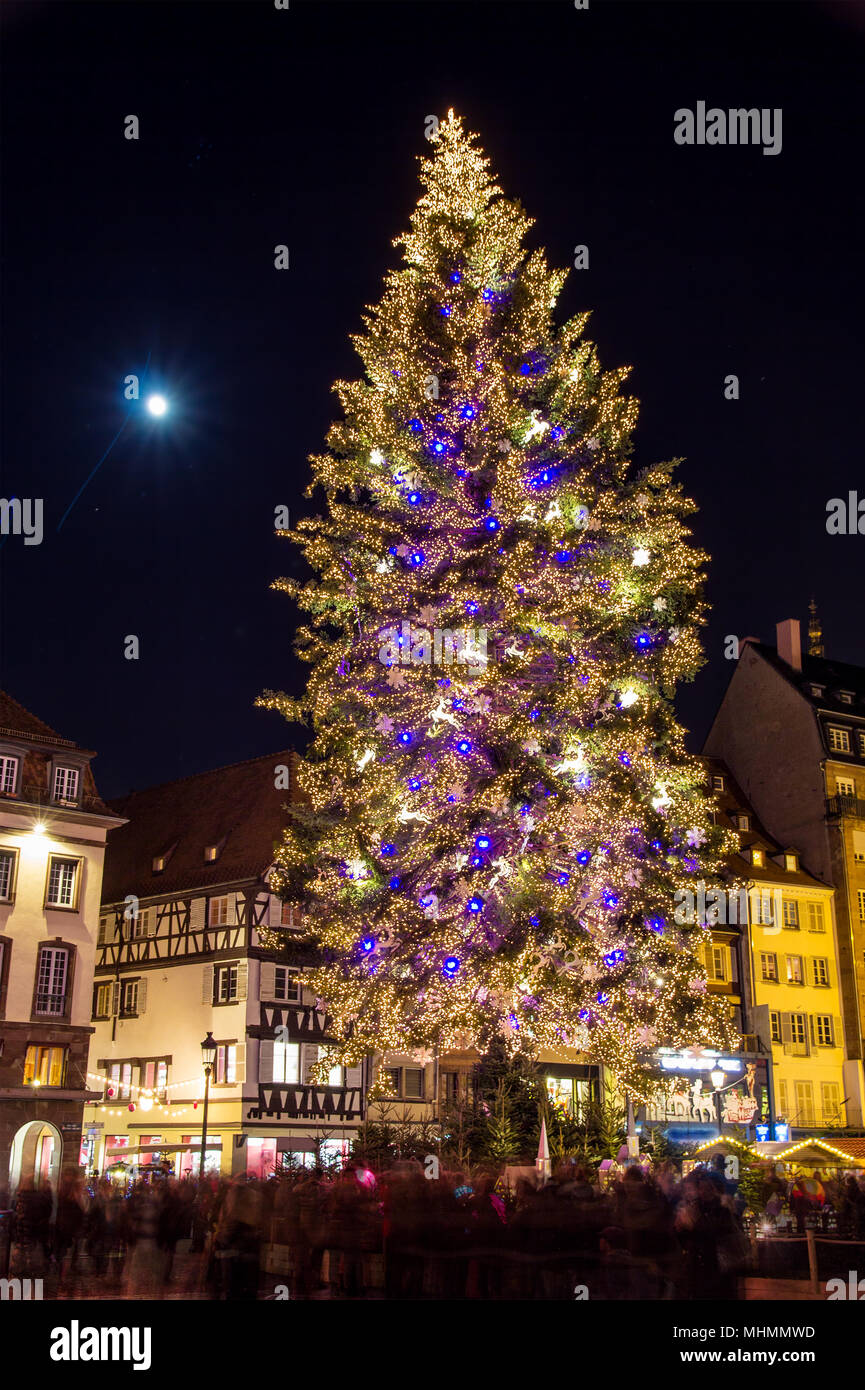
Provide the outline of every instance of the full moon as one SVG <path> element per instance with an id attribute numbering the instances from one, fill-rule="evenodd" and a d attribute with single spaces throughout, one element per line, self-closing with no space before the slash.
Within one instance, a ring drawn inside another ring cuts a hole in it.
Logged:
<path id="1" fill-rule="evenodd" d="M 150 396 L 147 401 L 147 408 L 152 415 L 157 416 L 162 416 L 167 412 L 168 404 L 164 396 L 156 394 Z"/>

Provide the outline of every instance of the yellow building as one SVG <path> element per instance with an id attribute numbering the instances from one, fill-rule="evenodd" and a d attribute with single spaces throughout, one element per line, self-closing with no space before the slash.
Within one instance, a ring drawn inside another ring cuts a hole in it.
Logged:
<path id="1" fill-rule="evenodd" d="M 746 1050 L 771 1049 L 775 1119 L 788 1121 L 794 1132 L 859 1127 L 862 1123 L 863 1082 L 861 1062 L 849 1059 L 843 1014 L 842 979 L 833 888 L 805 870 L 796 849 L 779 845 L 766 832 L 726 765 L 711 759 L 709 769 L 719 822 L 739 833 L 740 849 L 728 864 L 734 877 L 748 886 L 741 895 L 728 895 L 726 921 L 713 928 L 715 943 L 709 950 L 708 973 L 716 988 L 727 989 L 740 1000 L 739 1028 L 752 1040 Z M 747 931 L 740 930 L 747 916 Z"/>

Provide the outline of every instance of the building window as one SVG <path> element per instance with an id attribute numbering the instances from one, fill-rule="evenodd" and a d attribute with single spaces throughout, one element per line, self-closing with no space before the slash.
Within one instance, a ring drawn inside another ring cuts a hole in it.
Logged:
<path id="1" fill-rule="evenodd" d="M 817 987 L 828 987 L 829 983 L 829 976 L 828 959 L 816 957 L 812 959 L 813 984 Z"/>
<path id="2" fill-rule="evenodd" d="M 821 1095 L 823 1115 L 823 1125 L 843 1126 L 844 1122 L 842 1111 L 842 1100 L 838 1083 L 834 1082 L 823 1082 L 821 1086 Z"/>
<path id="3" fill-rule="evenodd" d="M 424 1072 L 422 1068 L 403 1068 L 403 1096 L 408 1099 L 423 1099 L 424 1093 Z"/>
<path id="4" fill-rule="evenodd" d="M 125 980 L 121 983 L 120 996 L 120 1017 L 136 1017 L 144 1012 L 144 1001 L 146 989 L 146 982 L 139 979 Z"/>
<path id="5" fill-rule="evenodd" d="M 861 863 L 865 862 L 865 832 L 857 830 L 853 830 L 853 856 L 855 861 Z"/>
<path id="6" fill-rule="evenodd" d="M 798 901 L 791 899 L 783 899 L 783 921 L 785 927 L 798 929 L 799 925 L 799 918 Z"/>
<path id="7" fill-rule="evenodd" d="M 23 1077 L 23 1085 L 31 1085 L 35 1084 L 60 1087 L 64 1084 L 64 1077 L 66 1057 L 66 1049 L 62 1047 L 31 1044 L 26 1048 Z"/>
<path id="8" fill-rule="evenodd" d="M 812 696 L 816 698 L 822 698 L 825 687 L 821 685 L 812 685 L 810 687 Z"/>
<path id="9" fill-rule="evenodd" d="M 858 750 L 860 756 L 865 756 L 865 731 L 858 731 Z"/>
<path id="10" fill-rule="evenodd" d="M 829 746 L 832 752 L 850 753 L 850 734 L 848 729 L 836 726 L 829 726 L 828 731 Z"/>
<path id="11" fill-rule="evenodd" d="M 788 955 L 786 958 L 786 963 L 787 983 L 793 985 L 802 985 L 804 981 L 803 978 L 803 964 L 801 956 L 794 956 Z"/>
<path id="12" fill-rule="evenodd" d="M 11 902 L 14 897 L 17 861 L 18 853 L 16 849 L 0 849 L 0 902 Z"/>
<path id="13" fill-rule="evenodd" d="M 204 856 L 205 862 L 213 862 L 217 860 L 220 850 L 220 844 L 215 844 L 205 847 Z"/>
<path id="14" fill-rule="evenodd" d="M 802 1013 L 790 1013 L 790 1039 L 791 1049 L 801 1055 L 807 1053 L 806 1015 Z"/>
<path id="15" fill-rule="evenodd" d="M 235 1085 L 237 1078 L 237 1043 L 224 1043 L 218 1045 L 214 1065 L 213 1081 L 217 1085 Z"/>
<path id="16" fill-rule="evenodd" d="M 7 795 L 13 795 L 16 789 L 18 766 L 18 759 L 13 756 L 0 756 L 0 794 Z"/>
<path id="17" fill-rule="evenodd" d="M 755 867 L 764 867 L 764 855 L 762 849 L 754 848 L 751 852 L 751 858 L 752 862 Z"/>
<path id="18" fill-rule="evenodd" d="M 763 952 L 760 956 L 762 980 L 766 982 L 778 982 L 777 957 L 775 953 L 771 953 Z"/>
<path id="19" fill-rule="evenodd" d="M 782 1041 L 780 1012 L 775 1011 L 770 1011 L 770 1038 L 773 1043 L 779 1043 Z"/>
<path id="20" fill-rule="evenodd" d="M 238 997 L 238 962 L 216 967 L 214 974 L 215 985 L 214 1002 L 219 1003 L 227 1003 L 237 1001 Z"/>
<path id="21" fill-rule="evenodd" d="M 857 893 L 858 913 L 860 921 L 865 922 L 865 890 L 860 889 Z"/>
<path id="22" fill-rule="evenodd" d="M 724 983 L 727 979 L 727 952 L 724 945 L 713 945 L 706 947 L 706 964 L 708 980 Z"/>
<path id="23" fill-rule="evenodd" d="M 164 1097 L 167 1087 L 168 1063 L 163 1059 L 153 1059 L 143 1063 L 141 1069 L 141 1076 L 142 1088 L 150 1091 L 159 1097 Z"/>
<path id="24" fill-rule="evenodd" d="M 814 1127 L 815 1121 L 813 1091 L 813 1083 L 809 1081 L 795 1081 L 796 1111 L 792 1123 L 798 1126 L 809 1128 Z"/>
<path id="25" fill-rule="evenodd" d="M 300 1002 L 301 992 L 299 972 L 284 966 L 276 966 L 274 970 L 274 999 L 281 1002 Z"/>
<path id="26" fill-rule="evenodd" d="M 751 827 L 750 814 L 741 813 L 736 816 L 737 827 L 739 831 L 746 832 L 750 830 Z"/>
<path id="27" fill-rule="evenodd" d="M 65 1014 L 69 953 L 67 948 L 42 946 L 39 951 L 35 1011 L 36 1015 L 61 1017 Z"/>
<path id="28" fill-rule="evenodd" d="M 714 775 L 712 778 L 712 789 L 716 792 L 725 792 L 725 778 L 721 775 Z"/>
<path id="29" fill-rule="evenodd" d="M 276 896 L 272 896 L 270 907 L 270 925 L 285 928 L 299 928 L 301 924 L 301 909 L 293 903 L 284 902 Z"/>
<path id="30" fill-rule="evenodd" d="M 108 1084 L 106 1088 L 106 1098 L 130 1101 L 133 1083 L 133 1064 L 129 1062 L 118 1062 L 110 1064 L 108 1075 Z"/>
<path id="31" fill-rule="evenodd" d="M 54 908 L 75 909 L 77 905 L 78 889 L 81 860 L 51 855 L 49 861 L 45 906 Z"/>
<path id="32" fill-rule="evenodd" d="M 112 982 L 96 985 L 94 993 L 93 1018 L 109 1018 L 112 1014 L 112 996 L 114 988 Z"/>
<path id="33" fill-rule="evenodd" d="M 150 936 L 154 910 L 150 908 L 140 909 L 126 921 L 126 940 L 135 940 Z"/>
<path id="34" fill-rule="evenodd" d="M 852 705 L 853 701 L 853 693 L 846 691 L 839 691 L 839 701 L 847 705 Z"/>
<path id="35" fill-rule="evenodd" d="M 814 1015 L 814 1021 L 817 1046 L 830 1047 L 834 1046 L 833 1020 L 831 1015 Z"/>
<path id="36" fill-rule="evenodd" d="M 836 794 L 838 797 L 855 799 L 856 791 L 854 779 L 844 778 L 836 778 Z"/>
<path id="37" fill-rule="evenodd" d="M 272 1081 L 279 1084 L 298 1084 L 300 1080 L 300 1044 L 275 1040 L 273 1046 Z"/>
<path id="38" fill-rule="evenodd" d="M 809 931 L 818 932 L 825 932 L 825 925 L 823 904 L 818 902 L 808 902 L 808 927 Z"/>
<path id="39" fill-rule="evenodd" d="M 208 926 L 222 926 L 228 924 L 229 908 L 229 900 L 227 896 L 211 898 L 209 901 L 208 910 Z"/>
<path id="40" fill-rule="evenodd" d="M 80 772 L 78 768 L 58 766 L 54 769 L 53 801 L 63 805 L 76 805 L 78 800 L 78 793 Z"/>
<path id="41" fill-rule="evenodd" d="M 386 1090 L 386 1094 L 390 1096 L 400 1096 L 401 1068 L 383 1068 L 382 1073 L 382 1077 Z"/>
<path id="42" fill-rule="evenodd" d="M 787 1082 L 783 1079 L 779 1079 L 776 1084 L 777 1107 L 778 1117 L 786 1119 L 789 1115 L 787 1089 Z"/>
<path id="43" fill-rule="evenodd" d="M 791 872 L 796 872 L 798 869 L 797 856 L 794 854 L 785 854 L 785 868 Z"/>

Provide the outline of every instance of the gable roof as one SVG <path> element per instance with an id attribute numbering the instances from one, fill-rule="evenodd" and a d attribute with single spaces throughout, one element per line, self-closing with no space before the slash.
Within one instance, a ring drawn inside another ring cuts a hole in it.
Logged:
<path id="1" fill-rule="evenodd" d="M 801 696 L 815 708 L 828 709 L 839 714 L 865 714 L 865 668 L 853 664 L 802 654 L 802 672 L 795 670 L 780 657 L 776 648 L 768 644 L 748 639 L 748 646 L 758 652 L 769 665 L 799 692 Z M 838 697 L 838 691 L 850 692 L 855 696 L 852 704 L 843 703 Z M 824 695 L 813 695 L 811 685 L 824 687 Z"/>
<path id="2" fill-rule="evenodd" d="M 285 805 L 299 798 L 295 780 L 297 754 L 284 749 L 259 758 L 219 768 L 131 793 L 110 803 L 112 809 L 129 820 L 110 835 L 106 854 L 102 896 L 103 903 L 120 903 L 129 893 L 145 899 L 260 878 L 274 861 L 274 853 L 286 820 Z M 275 788 L 276 767 L 289 767 L 289 789 Z M 205 860 L 205 848 L 220 845 L 218 856 L 212 863 Z M 161 855 L 168 855 L 165 870 L 154 872 L 154 860 Z"/>
<path id="3" fill-rule="evenodd" d="M 703 756 L 702 760 L 710 776 L 724 776 L 724 791 L 711 793 L 717 805 L 721 825 L 738 833 L 741 849 L 763 849 L 765 862 L 759 867 L 741 854 L 733 854 L 727 861 L 730 869 L 738 878 L 810 888 L 825 888 L 829 886 L 800 867 L 792 871 L 783 864 L 776 863 L 774 859 L 788 853 L 795 853 L 799 864 L 799 854 L 794 846 L 783 846 L 766 832 L 755 811 L 727 766 L 721 759 Z M 739 831 L 734 819 L 739 812 L 750 816 L 750 830 Z"/>
<path id="4" fill-rule="evenodd" d="M 7 692 L 0 690 L 0 733 L 17 734 L 25 738 L 32 737 L 40 741 L 47 741 L 72 747 L 76 746 L 73 741 L 63 738 L 46 723 L 30 712 Z"/>

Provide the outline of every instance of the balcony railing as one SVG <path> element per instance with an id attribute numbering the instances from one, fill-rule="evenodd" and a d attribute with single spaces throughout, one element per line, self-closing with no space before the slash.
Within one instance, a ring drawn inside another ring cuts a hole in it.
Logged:
<path id="1" fill-rule="evenodd" d="M 322 1086 L 287 1083 L 263 1083 L 258 1086 L 258 1102 L 248 1113 L 247 1119 L 255 1119 L 275 1117 L 322 1120 L 335 1119 L 360 1119 L 363 1113 L 363 1088 Z"/>
<path id="2" fill-rule="evenodd" d="M 83 792 L 75 798 L 69 799 L 60 797 L 52 798 L 46 785 L 42 784 L 23 784 L 16 793 L 1 792 L 0 797 L 4 801 L 28 803 L 40 806 L 89 810 L 99 812 L 107 809 L 99 796 Z"/>
<path id="3" fill-rule="evenodd" d="M 827 814 L 831 817 L 851 816 L 865 819 L 865 800 L 849 796 L 836 796 L 827 799 Z"/>

